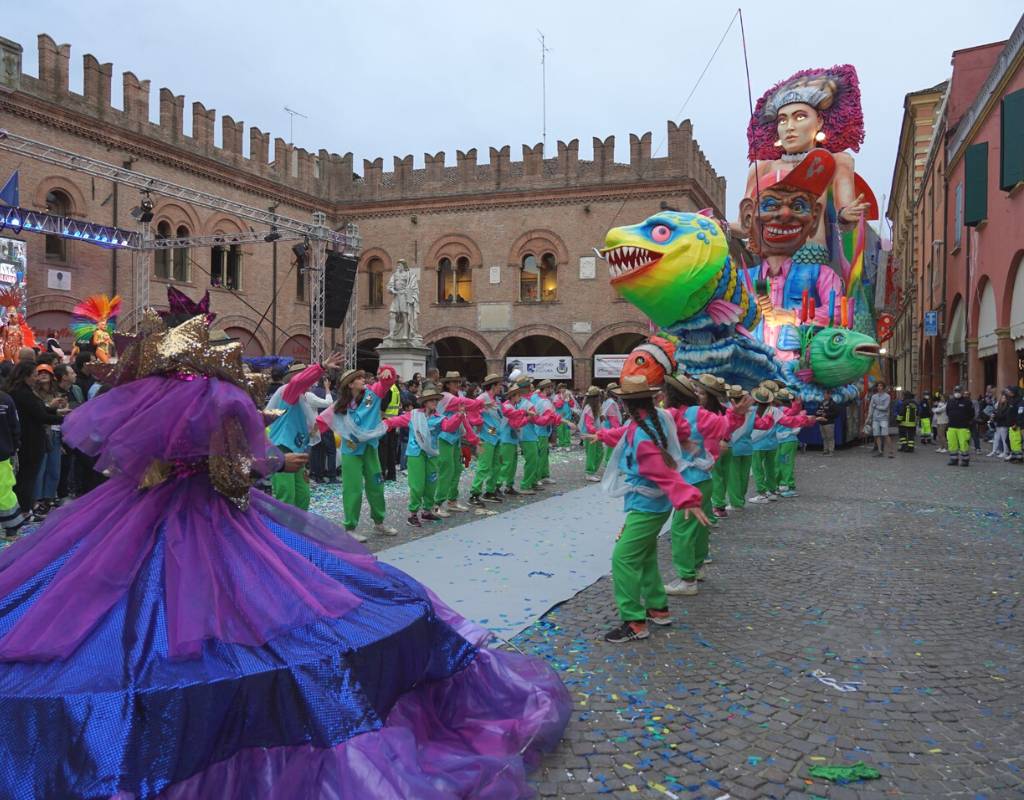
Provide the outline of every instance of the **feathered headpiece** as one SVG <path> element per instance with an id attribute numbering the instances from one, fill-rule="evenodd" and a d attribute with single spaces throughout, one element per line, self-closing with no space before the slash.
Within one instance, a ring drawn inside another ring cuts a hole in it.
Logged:
<path id="1" fill-rule="evenodd" d="M 0 308 L 21 308 L 24 300 L 23 294 L 19 288 L 16 287 L 0 291 Z"/>
<path id="2" fill-rule="evenodd" d="M 88 342 L 99 327 L 103 326 L 108 332 L 112 332 L 116 326 L 116 319 L 120 312 L 122 303 L 120 296 L 110 298 L 105 295 L 93 295 L 75 306 L 73 310 L 74 319 L 69 326 L 77 342 Z"/>
<path id="3" fill-rule="evenodd" d="M 820 146 L 834 153 L 850 149 L 857 152 L 864 139 L 864 125 L 857 71 L 852 65 L 846 64 L 824 69 L 820 68 L 801 71 L 770 88 L 758 101 L 748 127 L 749 160 L 772 160 L 780 158 L 784 151 L 774 143 L 778 140 L 776 120 L 780 107 L 790 103 L 804 103 L 815 108 L 822 117 L 825 139 Z"/>

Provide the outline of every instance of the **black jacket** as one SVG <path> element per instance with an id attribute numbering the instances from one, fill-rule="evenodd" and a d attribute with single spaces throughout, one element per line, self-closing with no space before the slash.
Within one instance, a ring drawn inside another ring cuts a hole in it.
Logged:
<path id="1" fill-rule="evenodd" d="M 17 452 L 20 445 L 21 428 L 16 406 L 10 395 L 0 391 L 0 461 L 7 461 Z"/>
<path id="2" fill-rule="evenodd" d="M 838 406 L 827 396 L 819 406 L 816 412 L 816 416 L 825 417 L 825 424 L 834 424 L 838 416 L 839 412 Z"/>
<path id="3" fill-rule="evenodd" d="M 26 385 L 13 389 L 10 395 L 16 406 L 21 428 L 21 445 L 19 451 L 23 463 L 39 464 L 46 451 L 46 426 L 61 424 L 62 417 L 47 407 L 43 400 Z"/>
<path id="4" fill-rule="evenodd" d="M 959 398 L 950 398 L 947 403 L 947 414 L 949 421 L 949 427 L 954 428 L 964 428 L 968 427 L 975 417 L 975 412 L 972 400 L 969 397 L 963 396 Z"/>

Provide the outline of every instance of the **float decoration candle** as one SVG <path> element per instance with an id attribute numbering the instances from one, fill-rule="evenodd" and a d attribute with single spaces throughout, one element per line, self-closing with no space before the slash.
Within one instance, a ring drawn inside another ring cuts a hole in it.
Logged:
<path id="1" fill-rule="evenodd" d="M 848 309 L 848 314 L 849 318 L 848 323 L 851 330 L 854 326 L 855 322 L 855 297 L 851 297 L 849 300 Z"/>
<path id="2" fill-rule="evenodd" d="M 847 327 L 848 323 L 848 309 L 847 298 L 845 295 L 841 297 L 841 310 L 840 323 L 842 327 Z"/>
<path id="3" fill-rule="evenodd" d="M 834 289 L 830 291 L 829 300 L 829 326 L 834 326 L 836 293 Z"/>
<path id="4" fill-rule="evenodd" d="M 810 297 L 809 300 L 808 309 L 807 322 L 813 324 L 815 323 L 816 310 L 815 305 L 815 301 L 813 297 Z"/>
<path id="5" fill-rule="evenodd" d="M 805 289 L 802 293 L 802 300 L 800 316 L 800 321 L 804 323 L 808 322 L 808 314 L 809 292 Z"/>

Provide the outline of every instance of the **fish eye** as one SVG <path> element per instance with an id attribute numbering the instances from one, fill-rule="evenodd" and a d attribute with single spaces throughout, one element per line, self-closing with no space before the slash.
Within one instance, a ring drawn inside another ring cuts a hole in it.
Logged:
<path id="1" fill-rule="evenodd" d="M 831 340 L 832 344 L 837 345 L 842 344 L 845 340 L 846 336 L 842 333 L 838 333 L 833 336 Z"/>
<path id="2" fill-rule="evenodd" d="M 655 242 L 662 243 L 668 240 L 671 235 L 671 230 L 667 225 L 659 224 L 654 227 L 651 232 L 651 237 Z"/>
<path id="3" fill-rule="evenodd" d="M 640 355 L 639 354 L 636 358 L 636 364 L 639 366 L 645 366 L 646 364 L 646 360 L 644 356 Z"/>

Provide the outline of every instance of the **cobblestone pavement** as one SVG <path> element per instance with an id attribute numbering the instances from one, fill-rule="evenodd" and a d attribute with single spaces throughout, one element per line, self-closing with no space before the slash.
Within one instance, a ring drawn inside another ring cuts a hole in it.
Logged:
<path id="1" fill-rule="evenodd" d="M 617 621 L 607 577 L 554 610 L 515 640 L 520 649 L 545 657 L 558 668 L 576 703 L 566 738 L 533 777 L 541 797 L 704 798 L 989 798 L 1024 797 L 1023 636 L 1019 617 L 1024 568 L 1024 468 L 978 457 L 970 469 L 951 468 L 931 448 L 893 459 L 873 459 L 864 447 L 826 458 L 811 452 L 797 458 L 801 497 L 746 509 L 723 521 L 711 537 L 714 562 L 698 597 L 671 598 L 674 626 L 654 629 L 650 639 L 627 645 L 605 644 L 599 636 Z M 858 761 L 878 769 L 882 778 L 839 786 L 808 776 L 809 767 Z M 664 576 L 671 573 L 667 542 L 659 545 Z"/>
<path id="2" fill-rule="evenodd" d="M 367 503 L 364 498 L 361 517 L 357 531 L 367 537 L 366 547 L 374 553 L 478 519 L 473 512 L 453 513 L 450 518 L 435 523 L 425 522 L 420 529 L 407 524 L 408 486 L 405 474 L 399 471 L 397 482 L 385 482 L 386 523 L 399 531 L 398 536 L 386 536 L 374 533 Z M 570 450 L 553 449 L 550 454 L 551 474 L 557 484 L 548 486 L 534 495 L 507 499 L 503 504 L 488 504 L 488 507 L 501 513 L 508 513 L 529 503 L 589 485 L 584 479 L 583 451 L 576 443 Z M 310 510 L 341 526 L 343 518 L 341 484 L 313 485 Z M 475 469 L 475 463 L 462 473 L 460 499 L 466 504 Z M 523 469 L 520 465 L 517 474 L 517 485 Z"/>

